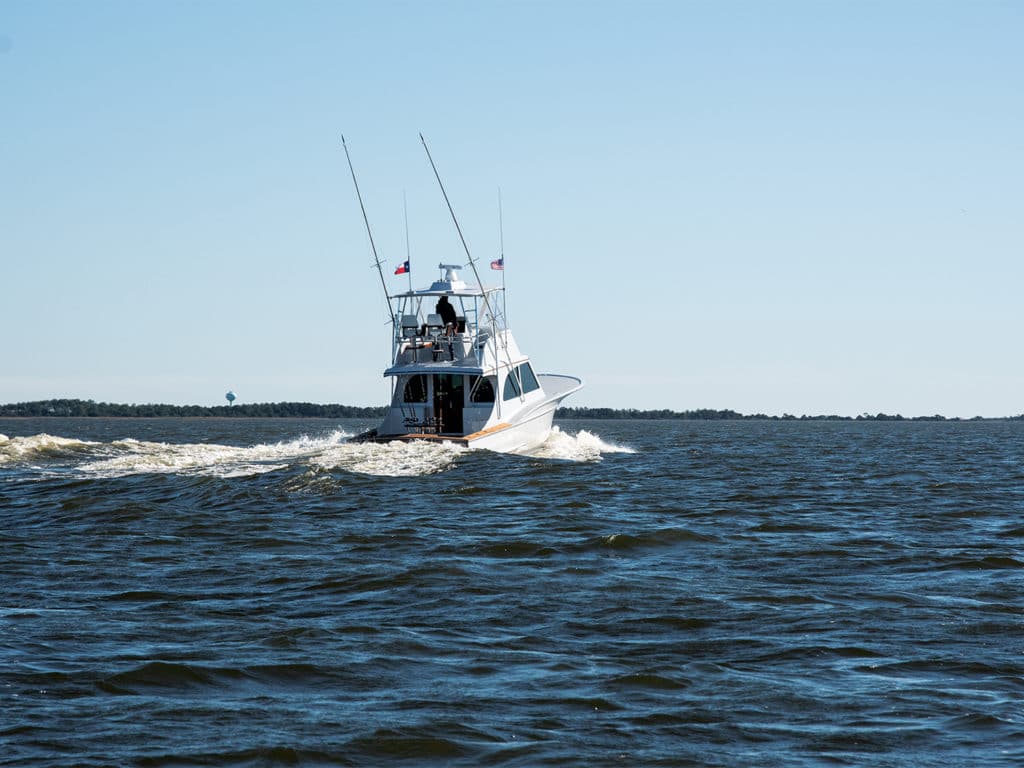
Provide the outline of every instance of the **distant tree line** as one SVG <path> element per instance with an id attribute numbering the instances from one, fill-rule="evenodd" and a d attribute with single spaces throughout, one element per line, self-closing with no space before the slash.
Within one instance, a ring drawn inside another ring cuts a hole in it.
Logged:
<path id="1" fill-rule="evenodd" d="M 892 415 L 880 413 L 874 415 L 866 413 L 856 416 L 826 415 L 794 415 L 770 416 L 762 413 L 754 414 L 742 414 L 730 409 L 717 410 L 711 409 L 701 409 L 682 411 L 674 411 L 665 409 L 651 410 L 569 407 L 556 410 L 556 417 L 568 419 L 618 419 L 641 420 L 671 419 L 678 420 L 759 420 L 814 421 L 960 421 L 960 417 L 946 417 L 941 415 L 906 417 L 899 414 Z M 1024 414 L 1007 418 L 1014 420 L 1024 420 Z M 970 420 L 982 420 L 981 416 Z"/>
<path id="2" fill-rule="evenodd" d="M 4 405 L 0 405 L 0 417 L 263 417 L 286 418 L 380 418 L 386 413 L 386 407 L 365 407 L 297 402 L 263 403 L 215 406 L 151 404 L 117 404 L 76 399 L 52 399 Z M 563 419 L 682 420 L 718 420 L 851 421 L 858 420 L 881 421 L 961 421 L 958 417 L 945 417 L 941 415 L 908 417 L 880 413 L 872 415 L 865 413 L 855 417 L 835 415 L 793 415 L 771 416 L 764 414 L 742 414 L 730 409 L 701 409 L 682 411 L 574 407 L 557 409 L 556 416 Z M 1024 420 L 1023 414 L 1007 418 L 1013 420 Z"/>
<path id="3" fill-rule="evenodd" d="M 74 417 L 202 417 L 361 418 L 382 417 L 386 409 L 382 407 L 361 407 L 332 404 L 321 404 L 297 402 L 263 403 L 215 406 L 152 404 L 117 404 L 74 399 L 53 399 L 0 406 L 0 416 L 23 416 L 42 417 L 51 416 Z"/>

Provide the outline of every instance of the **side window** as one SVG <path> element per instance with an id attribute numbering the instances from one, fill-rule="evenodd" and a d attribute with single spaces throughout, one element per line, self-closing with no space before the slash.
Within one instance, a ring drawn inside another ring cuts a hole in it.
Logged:
<path id="1" fill-rule="evenodd" d="M 535 376 L 529 363 L 525 363 L 519 367 L 519 369 L 521 375 L 522 385 L 524 393 L 528 393 L 541 388 Z"/>
<path id="2" fill-rule="evenodd" d="M 427 400 L 427 383 L 425 374 L 417 374 L 409 377 L 405 385 L 403 395 L 403 401 L 406 403 L 425 403 Z"/>
<path id="3" fill-rule="evenodd" d="M 503 400 L 510 400 L 519 397 L 520 391 L 516 375 L 514 371 L 510 371 L 508 377 L 506 378 L 503 390 Z"/>
<path id="4" fill-rule="evenodd" d="M 471 386 L 470 401 L 474 403 L 493 403 L 495 399 L 494 387 L 490 377 L 477 377 L 475 376 L 471 378 Z"/>

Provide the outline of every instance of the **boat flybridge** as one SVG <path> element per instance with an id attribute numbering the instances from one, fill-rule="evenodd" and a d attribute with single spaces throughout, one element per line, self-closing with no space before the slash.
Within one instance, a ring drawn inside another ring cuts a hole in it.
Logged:
<path id="1" fill-rule="evenodd" d="M 528 450 L 541 444 L 550 433 L 554 411 L 563 399 L 583 386 L 581 380 L 573 376 L 535 373 L 528 357 L 522 353 L 504 319 L 504 287 L 469 286 L 459 275 L 462 265 L 439 263 L 440 277 L 426 289 L 405 291 L 388 297 L 394 321 L 392 365 L 383 372 L 392 382 L 391 404 L 381 425 L 358 439 L 377 441 L 408 440 L 449 441 L 470 447 L 505 452 Z"/>

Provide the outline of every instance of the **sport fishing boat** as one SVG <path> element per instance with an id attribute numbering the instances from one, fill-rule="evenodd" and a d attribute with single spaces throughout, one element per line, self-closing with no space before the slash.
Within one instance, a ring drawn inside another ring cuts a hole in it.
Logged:
<path id="1" fill-rule="evenodd" d="M 392 401 L 381 426 L 361 437 L 372 440 L 440 440 L 503 452 L 527 450 L 541 444 L 550 433 L 554 412 L 560 401 L 583 386 L 581 380 L 572 376 L 535 373 L 528 357 L 522 353 L 496 306 L 501 288 L 472 287 L 459 277 L 460 264 L 439 264 L 442 275 L 426 289 L 405 291 L 388 298 L 392 304 L 395 329 L 391 366 L 383 372 L 392 382 Z"/>
<path id="2" fill-rule="evenodd" d="M 391 365 L 383 373 L 392 382 L 390 406 L 380 426 L 353 439 L 360 441 L 445 441 L 500 452 L 525 451 L 540 445 L 550 434 L 554 413 L 560 402 L 583 386 L 579 378 L 566 375 L 536 373 L 505 323 L 505 286 L 484 287 L 425 142 L 424 147 L 456 226 L 475 282 L 471 285 L 459 276 L 465 265 L 440 263 L 438 279 L 424 289 L 389 293 L 349 156 L 349 164 L 393 322 Z M 504 272 L 504 254 L 490 265 Z M 395 273 L 409 270 L 408 259 Z"/>

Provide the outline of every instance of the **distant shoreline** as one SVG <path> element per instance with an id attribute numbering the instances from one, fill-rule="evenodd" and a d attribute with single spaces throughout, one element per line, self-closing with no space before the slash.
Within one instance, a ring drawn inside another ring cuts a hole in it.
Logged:
<path id="1" fill-rule="evenodd" d="M 73 399 L 53 399 L 0 405 L 0 418 L 58 418 L 81 417 L 131 418 L 380 418 L 386 413 L 386 406 L 372 407 L 292 402 L 242 404 L 227 406 L 213 406 L 153 404 L 119 404 Z M 856 416 L 826 415 L 790 415 L 744 414 L 731 410 L 698 409 L 682 411 L 573 407 L 557 409 L 555 417 L 559 419 L 729 421 L 749 420 L 770 421 L 989 421 L 1024 420 L 1024 414 L 1004 417 L 946 417 L 941 415 L 905 417 L 899 414 L 863 414 Z"/>

